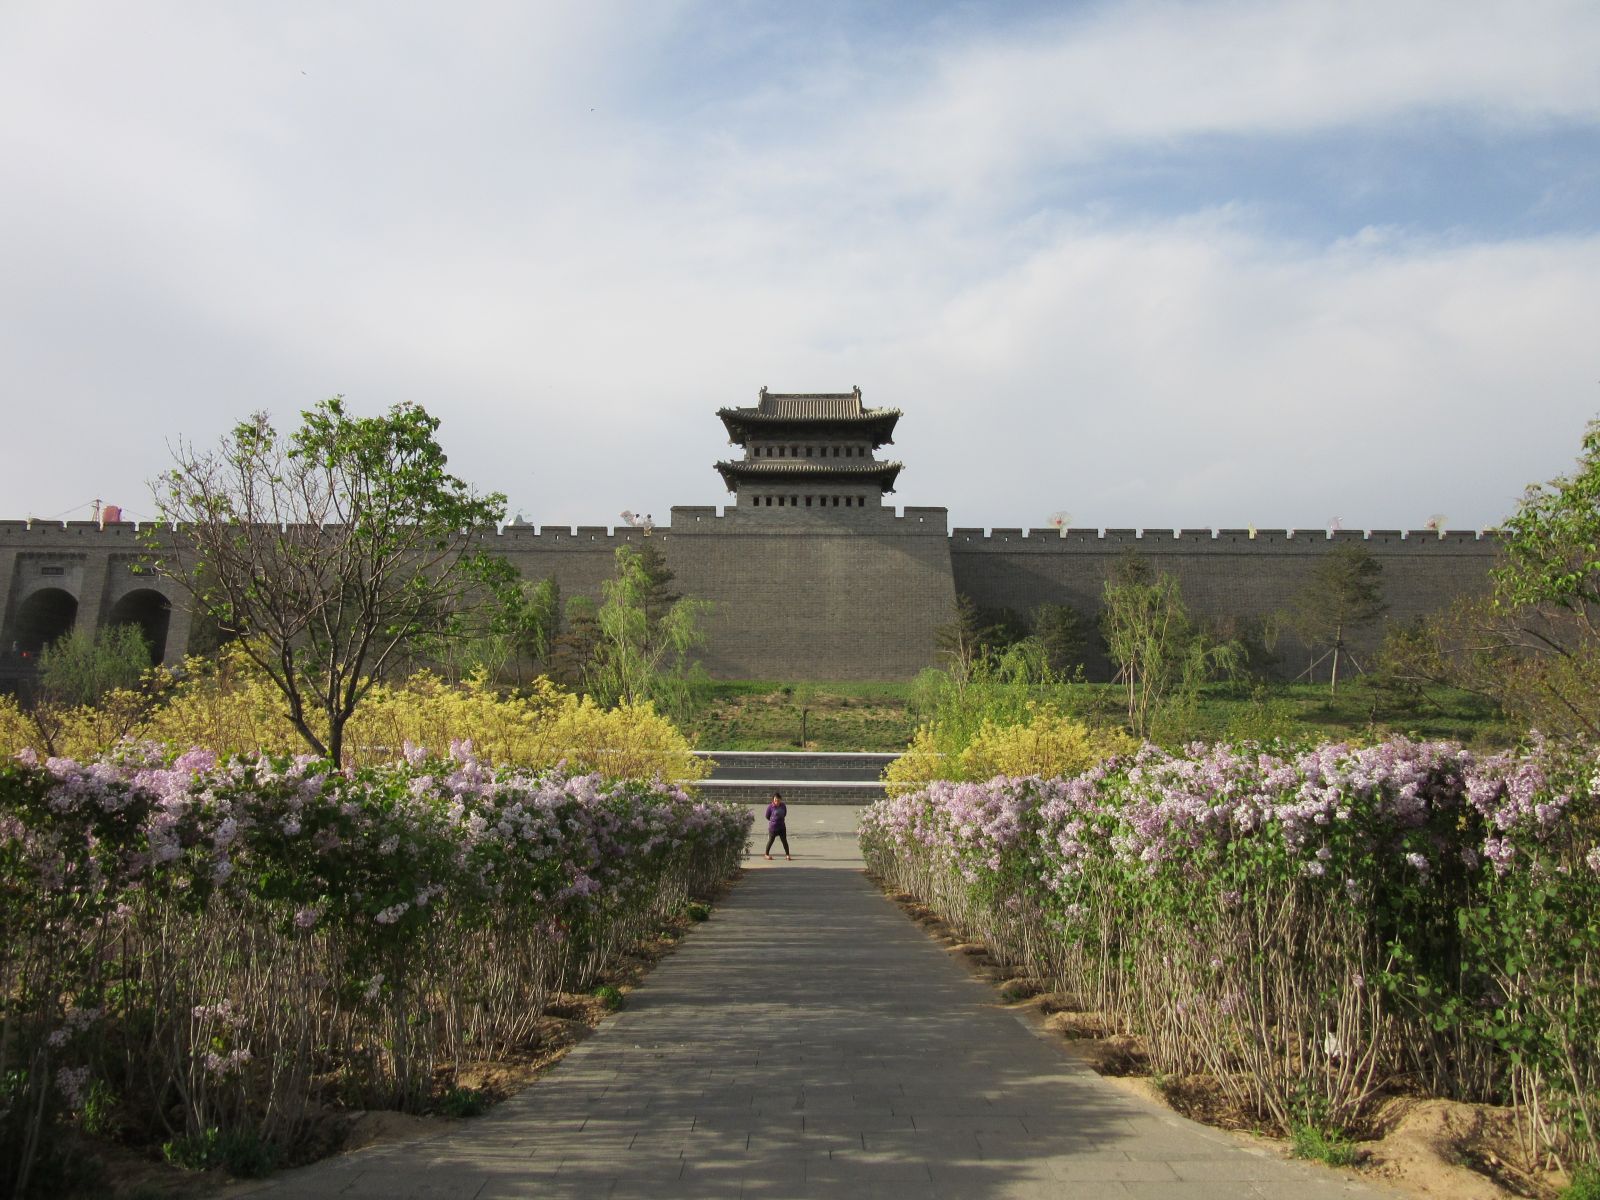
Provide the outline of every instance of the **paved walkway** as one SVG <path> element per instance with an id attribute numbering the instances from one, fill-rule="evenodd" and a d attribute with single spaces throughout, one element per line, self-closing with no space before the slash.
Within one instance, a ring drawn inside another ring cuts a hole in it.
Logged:
<path id="1" fill-rule="evenodd" d="M 628 1006 L 534 1086 L 476 1120 L 421 1142 L 365 1150 L 276 1177 L 248 1193 L 266 1198 L 334 1196 L 444 1200 L 592 1197 L 827 1197 L 893 1200 L 904 1197 L 1246 1200 L 1255 1196 L 1307 1200 L 1381 1193 L 1321 1167 L 1281 1161 L 1142 1101 L 1102 1081 L 1037 1035 L 863 879 L 854 835 L 854 809 L 791 809 L 795 862 L 766 864 L 757 852 L 747 875 L 714 914 L 630 996 Z"/>

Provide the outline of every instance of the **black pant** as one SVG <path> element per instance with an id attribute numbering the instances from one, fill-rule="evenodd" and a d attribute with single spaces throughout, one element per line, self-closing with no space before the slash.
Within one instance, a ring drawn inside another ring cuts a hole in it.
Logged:
<path id="1" fill-rule="evenodd" d="M 764 853 L 770 854 L 774 841 L 781 841 L 785 855 L 790 855 L 790 850 L 785 828 L 781 828 L 771 833 Z"/>

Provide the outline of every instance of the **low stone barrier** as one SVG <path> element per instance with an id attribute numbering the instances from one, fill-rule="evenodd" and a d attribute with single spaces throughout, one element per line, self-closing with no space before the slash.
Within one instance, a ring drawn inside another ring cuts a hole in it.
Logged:
<path id="1" fill-rule="evenodd" d="M 696 789 L 707 799 L 750 804 L 764 804 L 771 796 L 774 790 L 782 792 L 786 801 L 794 805 L 817 804 L 865 806 L 885 797 L 883 784 L 851 781 L 819 781 L 778 779 L 750 780 L 743 779 L 729 780 L 708 779 L 689 782 L 682 785 Z"/>
<path id="2" fill-rule="evenodd" d="M 868 805 L 886 796 L 881 779 L 886 768 L 900 756 L 892 753 L 746 751 L 696 750 L 696 756 L 711 761 L 713 768 L 710 778 L 691 784 L 709 798 L 752 804 L 764 804 L 775 790 L 783 792 L 785 799 L 798 804 Z"/>

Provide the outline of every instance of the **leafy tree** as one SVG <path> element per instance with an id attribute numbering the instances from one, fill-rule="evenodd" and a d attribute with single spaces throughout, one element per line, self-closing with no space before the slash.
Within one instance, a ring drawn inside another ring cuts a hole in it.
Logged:
<path id="1" fill-rule="evenodd" d="M 978 606 L 970 596 L 963 593 L 957 595 L 953 620 L 935 630 L 936 648 L 952 672 L 964 678 L 971 675 L 975 663 L 985 654 L 985 636 L 987 629 Z"/>
<path id="2" fill-rule="evenodd" d="M 419 406 L 401 403 L 379 417 L 355 417 L 337 396 L 303 412 L 301 428 L 281 437 L 263 412 L 241 423 L 210 452 L 179 444 L 174 467 L 152 485 L 162 519 L 182 526 L 182 536 L 149 542 L 160 570 L 191 592 L 196 611 L 239 633 L 246 654 L 266 673 L 285 701 L 287 719 L 315 754 L 343 761 L 345 725 L 368 690 L 389 668 L 452 628 L 483 583 L 504 577 L 505 564 L 474 548 L 474 532 L 504 516 L 504 496 L 479 494 L 445 470 L 447 459 L 435 436 L 439 422 Z"/>
<path id="3" fill-rule="evenodd" d="M 1061 677 L 1068 677 L 1083 669 L 1096 638 L 1094 627 L 1077 609 L 1065 604 L 1043 603 L 1033 610 L 1033 630 L 1052 672 Z"/>
<path id="4" fill-rule="evenodd" d="M 68 705 L 93 705 L 113 689 L 135 689 L 151 665 L 149 645 L 138 625 L 124 624 L 107 627 L 94 632 L 76 628 L 44 649 L 39 657 L 39 685 L 42 695 L 53 702 Z"/>
<path id="5" fill-rule="evenodd" d="M 524 667 L 552 670 L 557 641 L 562 629 L 562 608 L 559 582 L 552 576 L 537 582 L 516 579 L 500 591 L 495 612 L 490 625 L 490 634 L 503 641 L 508 662 L 513 663 L 518 687 L 527 682 Z"/>
<path id="6" fill-rule="evenodd" d="M 1325 659 L 1331 659 L 1330 693 L 1336 695 L 1341 654 L 1347 654 L 1348 634 L 1375 622 L 1388 608 L 1382 599 L 1381 566 L 1363 544 L 1345 541 L 1323 556 L 1312 570 L 1305 585 L 1292 599 L 1289 621 L 1304 642 L 1314 649 L 1327 651 L 1308 668 L 1308 673 Z"/>
<path id="7" fill-rule="evenodd" d="M 658 629 L 682 596 L 670 589 L 675 577 L 658 545 L 646 540 L 636 551 L 636 570 L 640 579 L 641 601 L 647 621 L 651 627 Z"/>
<path id="8" fill-rule="evenodd" d="M 590 676 L 595 664 L 601 635 L 598 620 L 598 606 L 592 598 L 575 595 L 566 601 L 563 627 L 552 642 L 552 675 L 559 682 L 572 689 L 593 692 Z"/>
<path id="9" fill-rule="evenodd" d="M 1552 606 L 1590 620 L 1594 608 L 1600 605 L 1600 419 L 1587 425 L 1577 471 L 1528 488 L 1515 514 L 1502 525 L 1504 561 L 1494 572 L 1496 603 L 1501 612 L 1536 606 Z"/>
<path id="10" fill-rule="evenodd" d="M 1167 573 L 1154 571 L 1147 561 L 1131 553 L 1118 563 L 1105 583 L 1102 625 L 1109 655 L 1118 669 L 1117 679 L 1125 686 L 1128 724 L 1139 736 L 1149 736 L 1157 718 L 1169 710 L 1192 705 L 1200 684 L 1211 677 L 1236 671 L 1241 656 L 1236 643 L 1213 641 L 1192 619 L 1182 599 L 1178 579 Z"/>
<path id="11" fill-rule="evenodd" d="M 688 711 L 698 679 L 689 655 L 706 640 L 699 624 L 709 604 L 670 595 L 665 589 L 671 573 L 663 579 L 664 564 L 659 555 L 648 556 L 628 545 L 617 547 L 615 576 L 603 584 L 604 601 L 594 614 L 598 633 L 586 679 L 587 689 L 601 704 L 655 702 L 666 711 L 682 715 Z"/>
<path id="12" fill-rule="evenodd" d="M 1033 632 L 1027 618 L 1016 610 L 1005 606 L 993 607 L 979 607 L 978 612 L 981 646 L 992 653 L 1000 653 L 1032 636 Z"/>
<path id="13" fill-rule="evenodd" d="M 1037 640 L 1030 637 L 999 652 L 979 652 L 966 668 L 951 658 L 944 669 L 929 668 L 918 675 L 912 687 L 912 707 L 936 741 L 939 753 L 959 753 L 986 721 L 1003 726 L 1026 723 L 1038 703 L 1066 704 L 1071 699 L 1051 672 Z"/>
<path id="14" fill-rule="evenodd" d="M 65 753 L 72 728 L 91 729 L 101 738 L 97 744 L 112 744 L 133 731 L 153 703 L 152 690 L 141 687 L 151 670 L 150 647 L 138 625 L 122 624 L 93 631 L 74 629 L 43 649 L 39 659 L 39 672 L 27 715 L 40 742 L 50 754 Z"/>
<path id="15" fill-rule="evenodd" d="M 1446 684 L 1492 699 L 1512 722 L 1555 736 L 1600 738 L 1600 576 L 1600 420 L 1587 426 L 1576 471 L 1528 488 L 1515 514 L 1502 525 L 1502 560 L 1492 572 L 1493 594 L 1462 598 L 1445 611 L 1431 615 L 1418 627 L 1393 635 L 1385 645 L 1384 672 L 1397 685 L 1417 691 L 1430 684 Z"/>
<path id="16" fill-rule="evenodd" d="M 1239 658 L 1238 669 L 1234 676 L 1232 694 L 1241 697 L 1253 695 L 1269 676 L 1281 657 L 1275 652 L 1282 625 L 1282 614 L 1223 614 L 1210 616 L 1205 622 L 1206 635 L 1215 643 L 1231 643 L 1237 647 Z"/>

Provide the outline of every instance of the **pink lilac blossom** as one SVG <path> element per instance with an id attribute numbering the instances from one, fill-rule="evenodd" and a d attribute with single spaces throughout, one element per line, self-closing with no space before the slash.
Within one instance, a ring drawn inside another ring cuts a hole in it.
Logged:
<path id="1" fill-rule="evenodd" d="M 1375 880 L 1347 874 L 1348 866 L 1368 856 L 1380 873 L 1385 862 L 1398 862 L 1430 880 L 1444 851 L 1473 873 L 1488 865 L 1499 875 L 1522 863 L 1540 871 L 1562 871 L 1566 862 L 1540 863 L 1573 828 L 1568 816 L 1579 793 L 1593 804 L 1593 760 L 1566 768 L 1556 748 L 1537 739 L 1526 751 L 1482 757 L 1450 744 L 1397 738 L 1365 748 L 1330 742 L 1290 757 L 1251 746 L 1194 746 L 1177 755 L 1147 745 L 1130 758 L 1109 761 L 1071 780 L 997 779 L 984 783 L 940 784 L 880 801 L 862 816 L 862 843 L 877 853 L 907 853 L 954 871 L 969 883 L 1000 866 L 1025 843 L 1025 862 L 1044 887 L 1068 903 L 1081 873 L 1098 862 L 1153 874 L 1171 871 L 1200 883 L 1239 844 L 1274 845 L 1305 881 L 1319 882 L 1336 862 L 1345 868 L 1335 878 L 1352 901 L 1362 901 Z M 1235 888 L 1221 896 L 1226 907 L 1237 903 Z"/>
<path id="2" fill-rule="evenodd" d="M 91 1075 L 89 1067 L 63 1067 L 56 1072 L 56 1085 L 66 1099 L 70 1108 L 76 1111 L 83 1108 L 85 1100 L 85 1091 Z"/>

